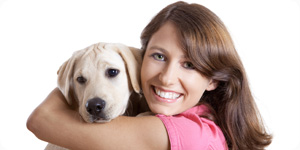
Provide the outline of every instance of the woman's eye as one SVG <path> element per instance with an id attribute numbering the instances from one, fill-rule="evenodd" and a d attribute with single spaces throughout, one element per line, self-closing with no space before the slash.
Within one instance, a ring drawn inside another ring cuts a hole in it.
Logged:
<path id="1" fill-rule="evenodd" d="M 190 62 L 184 62 L 183 65 L 184 68 L 189 69 L 195 69 L 194 65 Z"/>
<path id="2" fill-rule="evenodd" d="M 152 53 L 152 57 L 156 60 L 163 61 L 165 60 L 165 56 L 157 53 L 153 54 Z"/>

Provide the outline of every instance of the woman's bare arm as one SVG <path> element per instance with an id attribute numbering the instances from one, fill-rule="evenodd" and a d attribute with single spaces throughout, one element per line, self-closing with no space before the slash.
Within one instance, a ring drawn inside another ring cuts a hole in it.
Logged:
<path id="1" fill-rule="evenodd" d="M 71 149 L 145 149 L 169 149 L 169 142 L 166 130 L 160 119 L 154 116 L 136 117 L 129 117 L 121 116 L 107 123 L 86 123 L 82 121 L 78 113 L 72 109 L 68 105 L 60 91 L 56 87 L 49 95 L 44 102 L 37 107 L 28 119 L 27 124 L 28 129 L 34 133 L 39 139 L 61 146 Z"/>

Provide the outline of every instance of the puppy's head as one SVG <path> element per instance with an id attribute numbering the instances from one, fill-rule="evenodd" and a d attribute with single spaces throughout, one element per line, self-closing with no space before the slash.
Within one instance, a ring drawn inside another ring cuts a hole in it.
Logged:
<path id="1" fill-rule="evenodd" d="M 106 122 L 124 113 L 125 109 L 126 109 L 129 97 L 132 91 L 139 92 L 140 90 L 140 81 L 139 76 L 141 60 L 141 55 L 140 50 L 132 48 L 119 44 L 113 44 L 99 43 L 86 48 L 86 49 L 75 52 L 72 57 L 63 64 L 58 71 L 58 86 L 64 95 L 68 103 L 71 104 L 73 100 L 77 102 L 79 106 L 79 113 L 86 122 Z"/>

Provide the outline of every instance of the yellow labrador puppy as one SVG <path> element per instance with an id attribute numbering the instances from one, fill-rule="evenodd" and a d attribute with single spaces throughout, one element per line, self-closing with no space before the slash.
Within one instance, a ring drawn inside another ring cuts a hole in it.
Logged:
<path id="1" fill-rule="evenodd" d="M 142 58 L 142 54 L 141 50 L 120 44 L 98 43 L 84 49 L 74 52 L 71 58 L 62 65 L 58 71 L 58 86 L 69 104 L 75 102 L 79 105 L 78 110 L 83 120 L 89 123 L 107 122 L 124 113 L 127 107 L 129 97 L 132 91 L 139 93 L 140 91 L 140 70 Z M 45 150 L 60 149 L 65 149 L 63 148 L 52 144 L 48 144 Z"/>

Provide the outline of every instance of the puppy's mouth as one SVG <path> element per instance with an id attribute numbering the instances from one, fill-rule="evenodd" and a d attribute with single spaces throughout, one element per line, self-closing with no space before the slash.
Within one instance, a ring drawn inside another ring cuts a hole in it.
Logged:
<path id="1" fill-rule="evenodd" d="M 91 123 L 100 123 L 107 122 L 111 121 L 111 119 L 103 115 L 97 116 L 91 115 L 89 114 L 88 116 L 90 124 Z"/>
<path id="2" fill-rule="evenodd" d="M 90 115 L 92 114 L 86 113 L 80 113 L 80 115 L 83 119 L 85 122 L 90 123 L 102 123 L 111 121 L 111 120 L 110 118 L 106 116 L 101 114 L 100 116 Z"/>
<path id="3" fill-rule="evenodd" d="M 92 120 L 91 123 L 102 123 L 111 121 L 111 119 L 104 118 L 94 117 L 89 118 Z"/>

